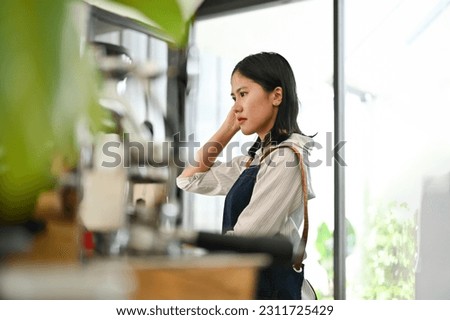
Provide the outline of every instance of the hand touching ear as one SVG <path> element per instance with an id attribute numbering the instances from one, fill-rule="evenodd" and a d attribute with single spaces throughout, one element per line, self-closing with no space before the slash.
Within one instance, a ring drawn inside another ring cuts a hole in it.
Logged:
<path id="1" fill-rule="evenodd" d="M 192 176 L 196 173 L 207 171 L 214 163 L 217 157 L 232 138 L 240 129 L 240 127 L 236 117 L 234 106 L 229 112 L 226 118 L 220 127 L 216 132 L 197 152 L 195 158 L 197 165 L 188 165 L 181 174 L 180 177 L 187 177 Z"/>

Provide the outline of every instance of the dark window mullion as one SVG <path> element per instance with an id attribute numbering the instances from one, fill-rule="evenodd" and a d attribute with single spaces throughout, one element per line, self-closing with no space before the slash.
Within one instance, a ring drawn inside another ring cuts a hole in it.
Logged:
<path id="1" fill-rule="evenodd" d="M 334 205 L 335 209 L 334 224 L 334 300 L 344 300 L 346 297 L 345 272 L 345 257 L 346 245 L 345 241 L 346 237 L 345 224 L 345 175 L 344 166 L 335 161 L 334 166 Z M 334 44 L 334 79 L 333 83 L 334 91 L 334 141 L 336 146 L 341 141 L 345 140 L 344 132 L 345 102 L 344 53 L 344 0 L 334 0 L 333 8 L 334 22 L 333 32 Z M 339 152 L 339 157 L 344 158 L 343 150 L 336 148 L 336 152 Z M 335 159 L 338 159 L 337 154 Z"/>

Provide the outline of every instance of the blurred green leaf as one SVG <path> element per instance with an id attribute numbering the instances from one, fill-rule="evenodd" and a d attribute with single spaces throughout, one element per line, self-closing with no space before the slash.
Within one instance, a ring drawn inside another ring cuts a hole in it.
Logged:
<path id="1" fill-rule="evenodd" d="M 187 44 L 189 32 L 195 10 L 202 1 L 194 0 L 185 1 L 184 6 L 179 0 L 148 0 L 144 1 L 140 0 L 115 0 L 115 2 L 134 8 L 138 10 L 158 25 L 162 32 L 172 40 L 176 46 L 183 47 Z"/>
<path id="2" fill-rule="evenodd" d="M 36 200 L 40 192 L 53 186 L 56 181 L 51 169 L 54 158 L 59 157 L 72 164 L 76 161 L 77 149 L 74 138 L 74 130 L 78 117 L 85 116 L 93 123 L 97 123 L 98 113 L 95 74 L 88 63 L 88 59 L 80 56 L 79 42 L 81 37 L 76 34 L 68 16 L 68 6 L 71 1 L 58 0 L 20 1 L 7 0 L 0 2 L 0 42 L 2 46 L 0 53 L 0 69 L 2 73 L 0 80 L 0 223 L 14 223 L 27 220 L 33 213 Z"/>
<path id="3" fill-rule="evenodd" d="M 317 238 L 315 243 L 317 251 L 318 251 L 321 257 L 326 258 L 332 254 L 332 244 L 333 246 L 332 237 L 332 233 L 329 229 L 326 223 L 323 223 L 319 226 L 318 231 Z"/>
<path id="4" fill-rule="evenodd" d="M 0 222 L 24 220 L 31 214 L 38 191 L 50 185 L 52 181 L 49 169 L 50 159 L 48 155 L 52 153 L 52 132 L 50 119 L 54 94 L 58 85 L 60 66 L 60 42 L 65 2 L 48 0 L 36 1 L 7 1 L 0 2 L 0 42 L 2 46 L 0 53 L 0 69 L 2 73 L 0 88 L 0 148 L 2 149 L 0 181 Z"/>
<path id="5" fill-rule="evenodd" d="M 330 287 L 332 287 L 333 276 L 334 268 L 334 247 L 333 249 L 334 241 L 333 236 L 334 232 L 328 226 L 324 221 L 323 223 L 319 225 L 317 232 L 317 236 L 315 246 L 320 256 L 319 261 L 320 265 L 326 270 Z M 356 242 L 356 236 L 354 228 L 350 221 L 346 217 L 346 256 L 351 255 L 354 249 Z M 323 298 L 331 298 L 318 291 L 318 294 Z"/>
<path id="6" fill-rule="evenodd" d="M 365 243 L 363 254 L 364 271 L 363 278 L 365 282 L 363 295 L 363 299 L 414 299 L 414 291 L 416 244 L 416 213 L 409 209 L 408 205 L 404 203 L 399 203 L 395 202 L 385 203 L 381 202 L 372 204 L 367 228 L 370 232 L 367 243 Z"/>

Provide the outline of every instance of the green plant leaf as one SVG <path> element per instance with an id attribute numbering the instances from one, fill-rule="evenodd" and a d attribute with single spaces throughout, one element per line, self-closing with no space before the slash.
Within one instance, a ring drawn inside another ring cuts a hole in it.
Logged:
<path id="1" fill-rule="evenodd" d="M 183 4 L 177 0 L 148 0 L 144 1 L 140 0 L 115 0 L 115 2 L 137 9 L 152 21 L 157 24 L 163 33 L 171 39 L 176 46 L 183 47 L 187 44 L 190 28 L 196 8 L 200 5 L 202 1 L 194 0 L 187 1 Z M 190 2 L 190 6 L 186 4 Z"/>
<path id="2" fill-rule="evenodd" d="M 60 41 L 65 5 L 65 1 L 41 0 L 43 1 L 1 1 L 0 6 L 0 42 L 2 46 L 0 53 L 0 68 L 2 72 L 0 87 L 0 147 L 2 155 L 0 161 L 0 222 L 17 221 L 24 220 L 31 215 L 37 194 L 43 188 L 53 183 L 49 168 L 52 149 L 52 132 L 50 118 L 54 94 L 58 85 L 60 66 Z"/>
<path id="3" fill-rule="evenodd" d="M 98 97 L 95 91 L 95 75 L 85 58 L 81 58 L 79 52 L 80 36 L 74 32 L 74 26 L 67 18 L 68 5 L 73 1 L 39 0 L 41 1 L 0 1 L 0 42 L 2 46 L 0 53 L 0 67 L 2 74 L 0 85 L 0 224 L 26 221 L 33 215 L 37 197 L 41 192 L 54 186 L 57 178 L 52 174 L 52 164 L 55 157 L 60 156 L 72 163 L 77 159 L 77 148 L 74 139 L 74 129 L 79 117 L 84 116 L 95 124 L 99 107 L 95 107 Z M 73 31 L 66 34 L 69 29 Z"/>

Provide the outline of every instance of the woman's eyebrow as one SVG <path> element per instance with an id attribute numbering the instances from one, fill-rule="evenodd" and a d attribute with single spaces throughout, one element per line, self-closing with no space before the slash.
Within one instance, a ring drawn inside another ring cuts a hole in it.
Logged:
<path id="1" fill-rule="evenodd" d="M 243 90 L 246 90 L 247 88 L 248 87 L 244 86 L 242 87 L 241 87 L 235 90 L 236 93 L 238 93 Z M 234 96 L 234 94 L 235 93 L 231 92 L 231 96 Z"/>

